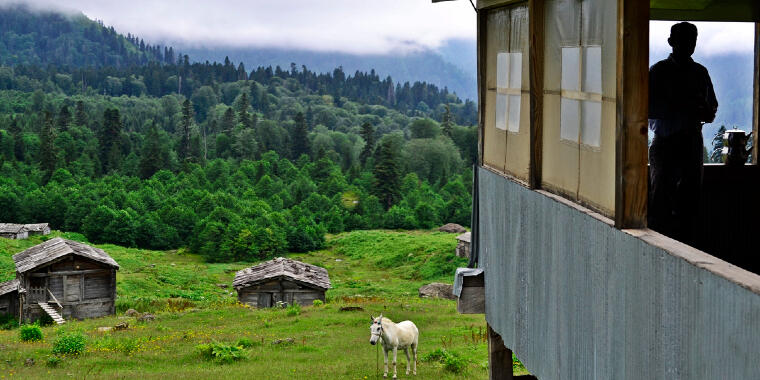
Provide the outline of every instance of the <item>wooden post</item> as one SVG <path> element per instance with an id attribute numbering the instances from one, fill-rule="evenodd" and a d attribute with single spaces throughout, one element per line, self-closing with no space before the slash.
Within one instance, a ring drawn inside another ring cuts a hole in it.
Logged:
<path id="1" fill-rule="evenodd" d="M 477 13 L 477 74 L 478 96 L 478 163 L 481 167 L 484 162 L 484 148 L 485 114 L 485 107 L 484 103 L 486 99 L 485 77 L 486 57 L 486 29 L 487 25 L 486 16 L 486 12 L 478 10 Z"/>
<path id="2" fill-rule="evenodd" d="M 545 18 L 544 9 L 544 0 L 530 0 L 528 5 L 529 9 L 529 62 L 530 84 L 530 127 L 529 131 L 530 149 L 529 184 L 531 188 L 536 189 L 541 188 L 542 172 L 543 128 L 543 101 L 544 79 L 544 22 Z"/>
<path id="3" fill-rule="evenodd" d="M 489 367 L 489 380 L 513 380 L 512 351 L 506 348 L 500 335 L 493 330 L 490 325 L 487 325 L 488 335 Z"/>
<path id="4" fill-rule="evenodd" d="M 615 227 L 620 228 L 646 228 L 648 193 L 648 100 L 649 8 L 639 0 L 618 0 L 617 75 L 617 99 L 615 209 Z"/>
<path id="5" fill-rule="evenodd" d="M 755 23 L 755 36 L 754 59 L 753 94 L 753 140 L 752 161 L 753 165 L 758 163 L 758 153 L 760 150 L 758 147 L 758 131 L 760 131 L 760 71 L 760 23 Z"/>

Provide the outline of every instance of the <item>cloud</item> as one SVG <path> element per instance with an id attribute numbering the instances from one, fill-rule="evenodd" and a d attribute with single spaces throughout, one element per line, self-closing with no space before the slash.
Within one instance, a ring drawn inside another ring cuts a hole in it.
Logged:
<path id="1" fill-rule="evenodd" d="M 754 49 L 754 23 L 694 22 L 698 29 L 698 40 L 695 55 L 700 56 L 707 56 L 742 53 L 752 53 Z M 677 22 L 659 21 L 652 21 L 650 25 L 650 47 L 651 55 L 666 55 L 672 50 L 667 41 L 671 26 Z"/>
<path id="2" fill-rule="evenodd" d="M 352 53 L 381 53 L 439 47 L 445 40 L 454 38 L 475 39 L 476 29 L 476 15 L 468 1 L 456 1 L 432 4 L 430 0 L 293 0 L 289 1 L 267 0 L 142 0 L 120 1 L 88 0 L 67 0 L 65 6 L 82 10 L 90 18 L 99 19 L 123 33 L 131 33 L 152 42 L 172 41 L 184 44 L 221 45 L 240 47 L 277 47 Z M 24 0 L 39 9 L 59 8 L 60 0 Z M 0 0 L 4 4 L 10 1 Z"/>

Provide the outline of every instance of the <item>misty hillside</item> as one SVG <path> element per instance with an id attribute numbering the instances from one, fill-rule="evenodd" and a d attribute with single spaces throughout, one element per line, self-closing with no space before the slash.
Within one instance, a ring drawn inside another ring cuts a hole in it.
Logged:
<path id="1" fill-rule="evenodd" d="M 24 5 L 0 6 L 0 65 L 15 65 L 22 64 L 45 65 L 49 64 L 79 67 L 86 66 L 111 66 L 120 67 L 157 61 L 173 61 L 173 52 L 160 46 L 146 45 L 143 41 L 129 35 L 124 36 L 116 32 L 113 27 L 107 27 L 100 23 L 89 19 L 81 13 L 64 14 L 51 11 L 34 11 Z"/>
<path id="2" fill-rule="evenodd" d="M 268 48 L 240 48 L 218 47 L 214 48 L 198 47 L 181 47 L 182 52 L 188 54 L 194 61 L 223 61 L 228 56 L 230 60 L 244 63 L 246 67 L 269 66 L 280 66 L 288 69 L 291 63 L 295 63 L 299 69 L 303 64 L 316 72 L 331 72 L 340 65 L 348 75 L 357 71 L 368 72 L 374 69 L 380 77 L 392 76 L 395 81 L 406 82 L 422 81 L 434 84 L 440 87 L 446 87 L 461 98 L 477 99 L 476 67 L 473 63 L 469 71 L 465 69 L 466 65 L 461 63 L 475 60 L 474 41 L 471 49 L 457 49 L 463 45 L 459 44 L 438 52 L 430 50 L 401 54 L 376 54 L 360 55 L 336 52 L 322 52 Z"/>

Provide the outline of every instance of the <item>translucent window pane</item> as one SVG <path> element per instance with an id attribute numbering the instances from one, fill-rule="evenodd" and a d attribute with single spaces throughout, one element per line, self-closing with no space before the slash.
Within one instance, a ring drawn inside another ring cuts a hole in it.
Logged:
<path id="1" fill-rule="evenodd" d="M 580 80 L 579 76 L 580 72 L 580 47 L 562 47 L 562 60 L 561 64 L 562 68 L 561 79 L 561 89 L 575 91 L 580 91 Z"/>
<path id="2" fill-rule="evenodd" d="M 590 46 L 584 48 L 583 70 L 584 74 L 583 81 L 583 91 L 591 93 L 600 94 L 602 93 L 602 54 L 600 46 Z"/>
<path id="3" fill-rule="evenodd" d="M 580 101 L 574 99 L 562 98 L 561 101 L 561 110 L 560 114 L 561 118 L 560 127 L 560 135 L 561 139 L 576 142 L 578 143 L 580 123 Z"/>
<path id="4" fill-rule="evenodd" d="M 497 129 L 506 130 L 507 128 L 507 109 L 508 95 L 504 94 L 497 93 L 496 96 L 495 113 L 496 111 L 495 120 L 495 126 Z"/>
<path id="5" fill-rule="evenodd" d="M 581 123 L 582 127 L 581 132 L 581 142 L 586 145 L 594 147 L 600 147 L 601 141 L 601 125 L 602 103 L 593 101 L 583 101 L 581 106 L 582 108 L 582 116 Z"/>
<path id="6" fill-rule="evenodd" d="M 509 56 L 510 63 L 509 64 L 509 88 L 516 89 L 521 89 L 522 85 L 522 53 L 510 53 Z"/>
<path id="7" fill-rule="evenodd" d="M 509 105 L 508 108 L 508 131 L 515 133 L 519 132 L 520 122 L 521 95 L 509 95 L 508 98 Z"/>
<path id="8" fill-rule="evenodd" d="M 509 53 L 503 52 L 499 52 L 497 55 L 497 88 L 507 88 L 509 81 L 508 82 L 509 70 Z"/>

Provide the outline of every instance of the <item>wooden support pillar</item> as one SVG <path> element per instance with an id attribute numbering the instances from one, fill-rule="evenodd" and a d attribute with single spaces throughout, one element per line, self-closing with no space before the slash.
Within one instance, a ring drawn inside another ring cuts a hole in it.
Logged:
<path id="1" fill-rule="evenodd" d="M 484 146 L 485 115 L 486 85 L 485 87 L 486 74 L 485 70 L 486 64 L 486 36 L 487 32 L 486 12 L 478 10 L 477 13 L 477 74 L 478 96 L 478 157 L 477 162 L 480 167 L 484 162 Z"/>
<path id="2" fill-rule="evenodd" d="M 536 189 L 541 188 L 542 174 L 543 126 L 543 101 L 544 79 L 544 27 L 545 13 L 544 0 L 529 0 L 529 63 L 530 85 L 530 124 L 529 133 L 530 147 L 529 184 L 531 188 Z"/>
<path id="3" fill-rule="evenodd" d="M 615 180 L 615 228 L 646 228 L 648 194 L 648 104 L 649 8 L 639 0 L 618 0 L 617 67 L 617 107 Z"/>
<path id="4" fill-rule="evenodd" d="M 758 163 L 758 153 L 760 150 L 758 147 L 758 133 L 760 130 L 760 23 L 755 23 L 755 35 L 754 58 L 753 90 L 753 140 L 752 161 L 753 165 Z"/>
<path id="5" fill-rule="evenodd" d="M 489 370 L 489 380 L 513 380 L 512 351 L 505 346 L 500 335 L 498 334 L 488 324 L 487 328 L 488 332 Z"/>

